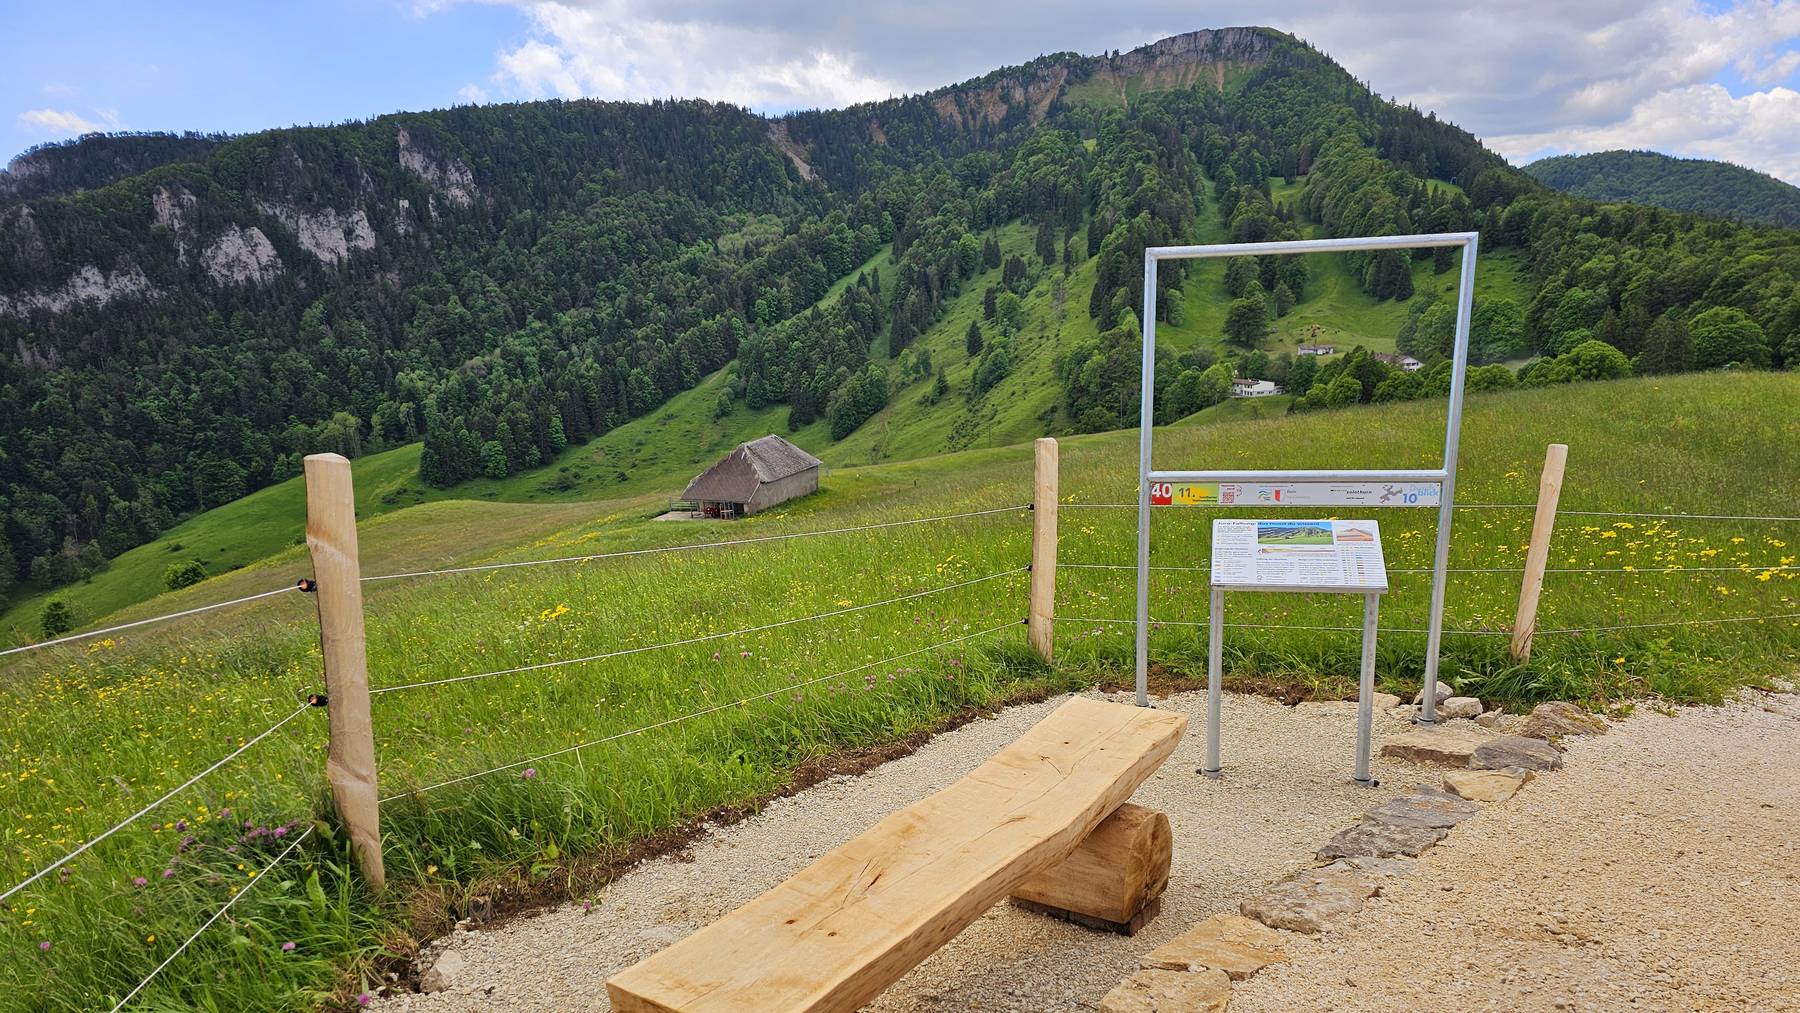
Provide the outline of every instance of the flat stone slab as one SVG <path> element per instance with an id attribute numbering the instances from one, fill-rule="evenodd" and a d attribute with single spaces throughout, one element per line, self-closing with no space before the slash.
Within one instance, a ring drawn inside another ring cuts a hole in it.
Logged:
<path id="1" fill-rule="evenodd" d="M 1383 878 L 1394 878 L 1408 874 L 1416 867 L 1417 862 L 1411 858 L 1399 857 L 1356 856 L 1335 861 L 1317 870 L 1321 873 L 1332 872 L 1358 872 Z"/>
<path id="2" fill-rule="evenodd" d="M 1233 980 L 1243 980 L 1270 964 L 1286 960 L 1280 933 L 1258 922 L 1238 914 L 1214 915 L 1140 958 L 1140 966 L 1146 969 L 1189 971 L 1212 969 L 1223 971 Z"/>
<path id="3" fill-rule="evenodd" d="M 1483 706 L 1478 698 L 1461 696 L 1454 696 L 1444 699 L 1438 706 L 1436 715 L 1439 720 L 1472 719 L 1479 716 L 1483 711 Z"/>
<path id="4" fill-rule="evenodd" d="M 1261 893 L 1240 903 L 1240 912 L 1270 927 L 1311 934 L 1318 933 L 1340 918 L 1361 909 L 1369 898 L 1379 892 L 1379 879 L 1366 873 L 1340 870 L 1310 870 L 1272 885 Z"/>
<path id="5" fill-rule="evenodd" d="M 1556 701 L 1537 705 L 1515 730 L 1522 736 L 1552 740 L 1564 736 L 1574 736 L 1606 733 L 1611 727 L 1605 719 L 1567 702 Z"/>
<path id="6" fill-rule="evenodd" d="M 1229 1002 L 1231 987 L 1229 976 L 1220 970 L 1184 971 L 1145 969 L 1133 973 L 1103 997 L 1099 1007 L 1101 1013 L 1223 1013 Z"/>
<path id="7" fill-rule="evenodd" d="M 1468 723 L 1455 723 L 1431 727 L 1418 727 L 1398 734 L 1384 740 L 1381 747 L 1381 755 L 1423 764 L 1442 764 L 1466 768 L 1475 749 L 1495 736 L 1493 732 Z"/>
<path id="8" fill-rule="evenodd" d="M 1422 787 L 1414 793 L 1397 797 L 1365 815 L 1366 822 L 1396 827 L 1449 828 L 1480 813 L 1480 807 L 1446 791 Z"/>
<path id="9" fill-rule="evenodd" d="M 1504 801 L 1512 796 L 1535 776 L 1532 771 L 1517 766 L 1496 770 L 1478 770 L 1452 771 L 1445 774 L 1444 785 L 1447 790 L 1462 798 L 1475 802 L 1493 802 Z"/>
<path id="10" fill-rule="evenodd" d="M 1497 770 L 1514 767 L 1537 771 L 1561 769 L 1563 762 L 1561 752 L 1544 740 L 1517 735 L 1503 735 L 1483 743 L 1471 753 L 1468 765 L 1473 770 Z"/>
<path id="11" fill-rule="evenodd" d="M 1447 829 L 1430 827 L 1365 823 L 1342 830 L 1317 850 L 1316 857 L 1321 860 L 1364 857 L 1384 858 L 1400 855 L 1415 857 L 1442 840 L 1448 833 Z"/>

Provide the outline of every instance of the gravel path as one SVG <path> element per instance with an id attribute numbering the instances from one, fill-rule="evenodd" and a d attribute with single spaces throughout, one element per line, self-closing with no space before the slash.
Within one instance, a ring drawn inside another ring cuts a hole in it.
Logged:
<path id="1" fill-rule="evenodd" d="M 1413 873 L 1322 937 L 1291 940 L 1289 965 L 1272 967 L 1234 989 L 1231 1011 L 1455 1009 L 1800 1010 L 1800 706 L 1800 698 L 1757 696 L 1755 702 L 1636 716 L 1601 737 L 1573 741 L 1563 771 L 1539 777 L 1510 802 L 1492 805 L 1423 857 Z"/>
<path id="2" fill-rule="evenodd" d="M 1135 794 L 1134 801 L 1168 812 L 1177 845 L 1161 915 L 1134 938 L 1102 934 L 999 904 L 869 1007 L 876 1010 L 947 1009 L 1028 1010 L 1089 1009 L 1136 965 L 1137 956 L 1218 910 L 1234 909 L 1241 896 L 1308 863 L 1312 849 L 1371 805 L 1396 794 L 1420 769 L 1377 758 L 1375 774 L 1387 780 L 1373 791 L 1349 783 L 1354 741 L 1354 706 L 1334 703 L 1286 707 L 1260 698 L 1227 696 L 1222 744 L 1227 779 L 1213 782 L 1194 774 L 1204 755 L 1204 694 L 1183 694 L 1158 703 L 1188 712 L 1191 724 L 1175 756 Z M 449 948 L 466 960 L 449 990 L 378 1001 L 386 1011 L 605 1010 L 604 979 L 760 894 L 893 811 L 950 784 L 1052 711 L 1060 699 L 1014 708 L 939 736 L 916 752 L 855 778 L 835 778 L 697 841 L 688 854 L 648 862 L 619 879 L 590 913 L 573 904 L 487 932 L 458 932 Z M 1377 732 L 1407 728 L 1402 721 L 1378 713 Z"/>
<path id="3" fill-rule="evenodd" d="M 1566 771 L 1542 775 L 1511 801 L 1488 806 L 1361 912 L 1320 937 L 1288 936 L 1290 959 L 1235 987 L 1231 1010 L 1560 1009 L 1800 1009 L 1800 722 L 1800 700 L 1789 696 L 1780 715 L 1747 704 L 1634 717 L 1605 736 L 1573 741 Z M 1193 721 L 1175 757 L 1133 797 L 1169 814 L 1177 848 L 1162 915 L 1134 939 L 1102 934 L 999 905 L 883 995 L 870 1009 L 1091 1010 L 1149 949 L 1310 862 L 1311 851 L 1364 812 L 1419 780 L 1437 785 L 1442 773 L 1376 757 L 1380 789 L 1359 789 L 1348 782 L 1354 728 L 1351 704 L 1283 706 L 1256 697 L 1226 697 L 1223 782 L 1195 776 L 1204 748 L 1204 696 L 1185 693 L 1158 704 L 1187 711 Z M 493 931 L 457 933 L 448 945 L 462 963 L 447 991 L 377 1001 L 389 1011 L 606 1010 L 605 978 L 725 914 L 894 810 L 950 783 L 1046 715 L 1060 700 L 1013 709 L 938 737 L 913 754 L 857 777 L 833 779 L 697 841 L 688 853 L 647 863 L 622 877 L 589 913 L 573 904 Z M 1410 726 L 1378 712 L 1376 740 Z"/>

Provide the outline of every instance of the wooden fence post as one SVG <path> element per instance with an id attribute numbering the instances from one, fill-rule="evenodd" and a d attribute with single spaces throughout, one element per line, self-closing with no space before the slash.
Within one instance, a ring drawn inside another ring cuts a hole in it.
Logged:
<path id="1" fill-rule="evenodd" d="M 307 499 L 307 542 L 313 563 L 328 703 L 329 742 L 326 771 L 337 812 L 345 825 L 361 869 L 371 890 L 380 892 L 385 880 L 379 821 L 379 802 L 366 661 L 364 619 L 351 467 L 346 457 L 329 452 L 304 458 Z"/>
<path id="2" fill-rule="evenodd" d="M 1538 606 L 1564 473 L 1568 447 L 1563 444 L 1550 444 L 1547 448 L 1534 521 L 1525 567 L 1510 650 L 1511 657 L 1517 664 L 1529 660 Z"/>
<path id="3" fill-rule="evenodd" d="M 1059 447 L 1055 438 L 1039 438 L 1035 442 L 1032 559 L 1028 619 L 1028 635 L 1031 646 L 1045 663 L 1051 663 L 1053 652 L 1053 629 L 1057 543 L 1057 526 Z"/>

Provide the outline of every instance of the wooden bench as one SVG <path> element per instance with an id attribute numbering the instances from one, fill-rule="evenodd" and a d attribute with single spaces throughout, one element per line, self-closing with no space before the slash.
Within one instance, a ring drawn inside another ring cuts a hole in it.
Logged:
<path id="1" fill-rule="evenodd" d="M 863 1005 L 1033 876 L 1062 862 L 1171 754 L 1188 720 L 1181 714 L 1075 698 L 955 784 L 888 817 L 755 900 L 681 941 L 612 977 L 606 984 L 615 1011 L 851 1011 Z"/>

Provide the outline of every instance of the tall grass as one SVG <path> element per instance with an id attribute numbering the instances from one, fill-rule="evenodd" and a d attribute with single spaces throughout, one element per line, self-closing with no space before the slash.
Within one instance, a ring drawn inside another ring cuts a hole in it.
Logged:
<path id="1" fill-rule="evenodd" d="M 591 883 L 597 864 L 701 814 L 776 792 L 809 758 L 898 738 L 1014 694 L 1129 676 L 1130 627 L 1103 621 L 1133 614 L 1131 571 L 1062 567 L 1058 582 L 1058 667 L 1046 671 L 1021 646 L 1029 536 L 1025 513 L 1005 514 L 742 546 L 367 584 L 370 678 L 378 690 L 605 653 L 613 658 L 376 694 L 374 712 L 391 891 L 380 900 L 361 895 L 322 793 L 324 713 L 310 711 L 199 785 L 8 902 L 0 916 L 0 1006 L 89 1010 L 119 998 L 236 891 L 252 890 L 144 993 L 153 1008 L 295 1009 L 375 988 L 378 954 L 406 951 L 410 932 L 430 932 L 469 894 L 497 889 L 551 896 Z M 0 781 L 0 887 L 12 885 L 281 719 L 321 682 L 316 626 L 307 597 L 287 594 L 236 611 L 51 652 L 8 667 L 0 691 L 7 766 Z M 1544 442 L 1571 443 L 1566 508 L 1671 513 L 1789 514 L 1800 458 L 1792 374 L 1626 382 L 1472 398 L 1466 418 L 1461 500 L 1529 504 Z M 363 527 L 369 570 L 474 545 L 511 545 L 487 559 L 524 559 L 858 524 L 1020 504 L 1030 486 L 1030 450 L 1018 446 L 833 473 L 823 494 L 733 526 L 650 523 L 651 501 L 594 506 L 587 520 L 553 532 L 525 518 L 510 541 L 485 512 L 448 503 L 398 511 Z M 1800 620 L 1541 634 L 1530 665 L 1511 665 L 1504 646 L 1518 574 L 1469 572 L 1451 582 L 1443 665 L 1457 687 L 1514 707 L 1547 698 L 1696 701 L 1794 669 Z M 1559 526 L 1552 553 L 1552 573 L 1538 624 L 1544 631 L 1799 613 L 1792 523 L 1568 517 Z M 1159 467 L 1435 464 L 1442 409 L 1411 405 L 1159 431 Z M 1226 642 L 1233 674 L 1343 694 L 1356 673 L 1356 633 L 1290 627 L 1358 625 L 1352 599 L 1243 595 L 1229 601 L 1229 621 L 1291 628 L 1232 628 Z M 1134 557 L 1135 510 L 1082 505 L 1133 501 L 1135 434 L 1115 433 L 1064 442 L 1060 560 L 1128 566 Z M 1204 616 L 1204 570 L 1157 570 L 1151 656 L 1169 676 L 1204 672 Z M 1427 596 L 1428 575 L 1398 573 L 1385 602 L 1379 671 L 1383 687 L 1410 693 L 1420 672 Z M 1522 566 L 1530 510 L 1459 513 L 1451 566 L 1472 571 Z M 1209 512 L 1161 510 L 1153 520 L 1153 563 L 1205 568 Z M 1379 513 L 1390 568 L 1428 567 L 1434 514 L 1399 510 Z M 205 583 L 217 598 L 304 570 L 293 556 L 267 569 Z M 315 834 L 286 864 L 263 872 L 282 846 L 310 826 Z M 1006 575 L 879 607 L 843 611 L 995 574 Z M 829 618 L 717 636 L 827 612 Z"/>

